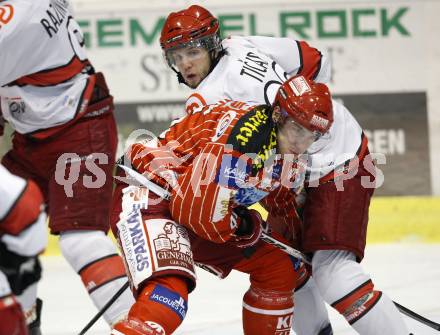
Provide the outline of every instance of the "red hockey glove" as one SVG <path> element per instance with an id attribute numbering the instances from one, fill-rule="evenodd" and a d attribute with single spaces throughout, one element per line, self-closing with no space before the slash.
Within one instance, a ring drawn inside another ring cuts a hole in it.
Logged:
<path id="1" fill-rule="evenodd" d="M 264 229 L 266 225 L 261 216 L 259 212 L 253 209 L 249 209 L 245 207 L 238 207 L 234 209 L 234 213 L 238 216 L 240 222 L 238 227 L 234 233 L 232 240 L 237 247 L 244 248 L 250 247 L 256 244 L 259 240 Z"/>

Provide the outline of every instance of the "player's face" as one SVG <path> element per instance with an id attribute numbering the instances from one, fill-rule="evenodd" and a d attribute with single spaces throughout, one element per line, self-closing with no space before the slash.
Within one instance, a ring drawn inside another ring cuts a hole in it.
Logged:
<path id="1" fill-rule="evenodd" d="M 200 83 L 208 74 L 210 69 L 211 61 L 208 51 L 202 47 L 187 47 L 179 49 L 170 51 L 169 58 L 172 62 L 172 64 L 176 66 L 178 70 L 182 75 L 186 83 L 192 88 L 196 88 Z"/>
<path id="2" fill-rule="evenodd" d="M 278 123 L 278 138 L 279 150 L 281 154 L 290 154 L 299 155 L 304 153 L 317 138 L 316 133 L 309 130 L 297 123 L 290 117 L 283 117 Z"/>

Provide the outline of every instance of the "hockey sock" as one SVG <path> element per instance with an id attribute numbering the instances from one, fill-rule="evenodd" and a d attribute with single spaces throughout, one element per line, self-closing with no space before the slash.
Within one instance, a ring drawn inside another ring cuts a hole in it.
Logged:
<path id="1" fill-rule="evenodd" d="M 374 286 L 370 278 L 363 270 L 360 264 L 356 262 L 355 256 L 352 252 L 337 250 L 316 251 L 312 261 L 313 275 L 317 285 L 324 299 L 342 315 L 359 334 L 364 335 L 375 335 L 379 334 L 396 335 L 400 334 L 404 335 L 409 333 L 403 320 L 397 309 L 388 297 L 385 296 L 382 292 L 374 290 Z"/>
<path id="2" fill-rule="evenodd" d="M 128 318 L 130 319 L 123 320 L 117 323 L 112 330 L 110 335 L 166 335 L 162 327 L 158 325 L 149 324 L 133 318 Z"/>
<path id="3" fill-rule="evenodd" d="M 0 297 L 0 334 L 28 335 L 27 328 L 23 312 L 19 304 L 16 300 L 13 295 L 8 295 L 6 296 Z"/>
<path id="4" fill-rule="evenodd" d="M 244 296 L 243 303 L 243 327 L 245 335 L 286 335 L 290 334 L 290 329 L 292 325 L 294 304 L 293 301 L 293 295 L 291 291 L 285 292 L 279 292 L 253 288 L 251 287 Z"/>
<path id="5" fill-rule="evenodd" d="M 303 285 L 296 288 L 294 293 L 295 305 L 295 321 L 293 324 L 293 329 L 296 334 L 307 335 L 312 335 L 321 334 L 332 334 L 330 322 L 327 309 L 313 278 L 314 277 L 309 277 L 307 281 L 303 283 Z"/>
<path id="6" fill-rule="evenodd" d="M 102 308 L 106 302 L 110 300 L 113 296 L 128 280 L 121 257 L 116 252 L 116 248 L 112 241 L 103 232 L 97 231 L 74 231 L 62 233 L 59 240 L 62 253 L 73 268 L 80 276 L 91 298 L 98 309 Z M 116 300 L 104 314 L 104 318 L 109 324 L 113 324 L 125 317 L 134 302 L 134 299 L 130 290 L 125 290 L 123 294 Z"/>
<path id="7" fill-rule="evenodd" d="M 357 319 L 352 321 L 352 326 L 360 335 L 385 334 L 395 335 L 400 334 L 408 335 L 409 332 L 397 308 L 388 296 L 382 292 L 376 291 L 371 291 L 368 296 L 363 298 L 365 301 L 369 296 L 380 295 L 376 303 L 370 307 L 369 311 L 361 314 Z M 356 304 L 363 304 L 358 309 L 370 302 L 363 302 L 361 297 Z M 352 305 L 352 310 L 354 309 Z"/>

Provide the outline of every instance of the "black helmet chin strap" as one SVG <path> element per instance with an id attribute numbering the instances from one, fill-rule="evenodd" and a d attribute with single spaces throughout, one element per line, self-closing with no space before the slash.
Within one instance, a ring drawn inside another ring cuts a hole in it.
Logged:
<path id="1" fill-rule="evenodd" d="M 179 85 L 181 83 L 182 83 L 188 86 L 188 85 L 185 81 L 181 73 L 175 70 L 174 69 L 174 68 L 172 69 L 176 72 Z"/>

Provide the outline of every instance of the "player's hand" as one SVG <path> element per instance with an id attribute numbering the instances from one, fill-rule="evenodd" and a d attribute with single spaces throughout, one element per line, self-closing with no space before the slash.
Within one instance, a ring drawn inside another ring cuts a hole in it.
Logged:
<path id="1" fill-rule="evenodd" d="M 249 209 L 243 206 L 244 207 L 238 207 L 234 209 L 234 214 L 237 215 L 239 222 L 240 222 L 236 230 L 233 235 L 232 240 L 237 247 L 244 248 L 250 247 L 256 244 L 259 240 L 264 230 L 266 225 L 259 212 L 253 209 Z"/>

